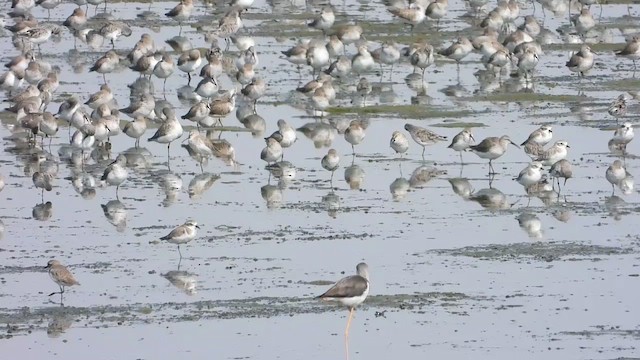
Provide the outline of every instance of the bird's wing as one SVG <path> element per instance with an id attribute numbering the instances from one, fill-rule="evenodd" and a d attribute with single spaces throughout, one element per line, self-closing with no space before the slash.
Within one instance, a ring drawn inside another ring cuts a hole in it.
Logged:
<path id="1" fill-rule="evenodd" d="M 360 275 L 353 275 L 344 278 L 337 282 L 336 284 L 323 294 L 318 297 L 321 298 L 341 298 L 357 296 L 362 295 L 365 291 L 368 286 L 368 281 Z"/>

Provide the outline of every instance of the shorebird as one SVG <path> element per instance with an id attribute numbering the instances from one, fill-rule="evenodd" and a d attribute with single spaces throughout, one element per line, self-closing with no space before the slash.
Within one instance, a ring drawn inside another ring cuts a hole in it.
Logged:
<path id="1" fill-rule="evenodd" d="M 495 172 L 492 165 L 492 161 L 502 156 L 506 151 L 509 144 L 519 147 L 517 144 L 513 143 L 507 135 L 503 135 L 502 137 L 489 137 L 482 140 L 479 144 L 468 147 L 477 155 L 481 158 L 485 159 L 489 159 L 489 174 L 495 174 Z"/>
<path id="2" fill-rule="evenodd" d="M 182 53 L 182 54 L 178 59 L 177 65 L 180 70 L 187 73 L 188 77 L 188 85 L 190 85 L 191 79 L 191 73 L 197 69 L 200 65 L 202 61 L 200 50 L 196 49 L 192 49 Z"/>
<path id="3" fill-rule="evenodd" d="M 551 141 L 553 135 L 552 130 L 552 125 L 542 125 L 537 129 L 532 132 L 529 136 L 520 146 L 524 146 L 529 143 L 534 143 L 539 145 L 544 146 Z"/>
<path id="4" fill-rule="evenodd" d="M 153 75 L 159 78 L 164 80 L 163 83 L 163 94 L 166 90 L 166 82 L 168 77 L 172 75 L 175 70 L 175 65 L 172 58 L 168 53 L 164 53 L 161 59 L 154 67 L 153 71 Z"/>
<path id="5" fill-rule="evenodd" d="M 613 151 L 619 151 L 626 155 L 626 150 L 627 144 L 633 140 L 634 134 L 633 125 L 628 122 L 624 122 L 619 128 L 615 130 L 613 137 L 608 141 L 608 147 Z"/>
<path id="6" fill-rule="evenodd" d="M 458 72 L 459 68 L 460 61 L 473 51 L 473 45 L 467 37 L 461 36 L 452 44 L 447 48 L 440 51 L 439 54 L 455 61 L 456 60 Z"/>
<path id="7" fill-rule="evenodd" d="M 366 133 L 362 121 L 358 120 L 354 120 L 350 122 L 349 127 L 345 130 L 344 135 L 345 139 L 352 147 L 352 154 L 355 155 L 355 146 L 361 143 L 365 137 Z"/>
<path id="8" fill-rule="evenodd" d="M 115 41 L 118 37 L 123 36 L 127 37 L 131 35 L 132 31 L 130 27 L 124 23 L 121 22 L 109 21 L 102 26 L 99 31 L 101 36 L 106 40 L 109 40 L 112 45 L 112 48 L 115 48 Z"/>
<path id="9" fill-rule="evenodd" d="M 573 173 L 571 164 L 567 159 L 563 159 L 558 161 L 552 165 L 549 171 L 550 178 L 555 178 L 557 182 L 558 188 L 558 193 L 560 193 L 560 178 L 564 178 L 564 182 L 563 186 L 565 186 L 568 179 L 572 177 Z"/>
<path id="10" fill-rule="evenodd" d="M 164 15 L 178 22 L 179 24 L 179 36 L 181 35 L 182 29 L 182 23 L 187 20 L 188 20 L 190 16 L 193 9 L 193 0 L 181 0 L 179 4 L 178 4 L 171 10 Z"/>
<path id="11" fill-rule="evenodd" d="M 83 28 L 87 21 L 87 17 L 85 13 L 82 9 L 83 8 L 77 7 L 70 16 L 66 18 L 62 25 L 66 27 L 71 30 L 79 30 Z"/>
<path id="12" fill-rule="evenodd" d="M 160 240 L 165 240 L 170 243 L 177 245 L 180 257 L 181 260 L 182 258 L 180 249 L 180 245 L 187 243 L 191 241 L 196 237 L 197 233 L 197 229 L 201 228 L 197 224 L 197 222 L 192 220 L 187 220 L 185 223 L 179 226 L 174 229 L 167 235 L 160 238 Z"/>
<path id="13" fill-rule="evenodd" d="M 335 21 L 335 15 L 332 8 L 329 6 L 325 6 L 321 11 L 319 15 L 310 23 L 307 23 L 309 27 L 320 30 L 326 35 L 327 30 L 329 30 L 333 25 Z"/>
<path id="14" fill-rule="evenodd" d="M 615 185 L 619 185 L 622 180 L 626 178 L 627 172 L 621 160 L 615 160 L 607 169 L 605 175 L 606 179 L 612 186 L 612 194 L 615 194 Z"/>
<path id="15" fill-rule="evenodd" d="M 463 165 L 462 152 L 467 150 L 472 144 L 475 140 L 472 134 L 471 129 L 465 127 L 461 132 L 454 136 L 451 143 L 448 147 L 458 152 L 459 152 L 461 163 Z"/>
<path id="16" fill-rule="evenodd" d="M 170 146 L 173 141 L 179 138 L 183 135 L 183 129 L 180 123 L 175 115 L 174 110 L 166 106 L 163 110 L 163 114 L 166 118 L 165 122 L 160 126 L 156 132 L 148 141 L 154 141 L 160 143 L 167 143 L 167 150 L 168 162 L 170 159 Z"/>
<path id="17" fill-rule="evenodd" d="M 535 161 L 540 161 L 543 165 L 548 166 L 552 165 L 558 161 L 567 157 L 568 151 L 567 149 L 570 147 L 566 141 L 556 141 L 553 146 L 541 153 Z"/>
<path id="18" fill-rule="evenodd" d="M 636 70 L 636 60 L 640 60 L 640 36 L 633 36 L 632 38 L 626 45 L 622 50 L 616 52 L 616 55 L 630 59 L 633 61 L 634 69 L 634 73 Z"/>
<path id="19" fill-rule="evenodd" d="M 128 176 L 128 172 L 126 168 L 127 159 L 124 154 L 119 154 L 114 162 L 112 162 L 104 171 L 101 180 L 106 182 L 109 185 L 116 185 L 116 197 L 118 197 L 119 186 L 126 180 Z"/>
<path id="20" fill-rule="evenodd" d="M 448 0 L 435 0 L 428 5 L 425 11 L 426 16 L 432 19 L 436 19 L 436 30 L 439 30 L 439 23 L 440 19 L 446 15 L 447 11 L 448 4 Z"/>
<path id="21" fill-rule="evenodd" d="M 147 127 L 147 123 L 145 117 L 141 115 L 136 115 L 134 120 L 125 124 L 122 130 L 126 135 L 130 137 L 135 139 L 135 148 L 139 147 L 140 138 L 146 131 Z"/>
<path id="22" fill-rule="evenodd" d="M 275 135 L 282 148 L 289 148 L 296 142 L 297 138 L 296 130 L 283 119 L 277 121 L 278 130 L 271 135 L 273 137 Z"/>
<path id="23" fill-rule="evenodd" d="M 103 56 L 99 58 L 89 70 L 89 72 L 96 72 L 102 74 L 105 85 L 107 83 L 105 74 L 113 72 L 117 67 L 120 61 L 119 56 L 114 50 L 109 50 Z"/>
<path id="24" fill-rule="evenodd" d="M 436 143 L 439 141 L 446 141 L 448 137 L 439 135 L 427 129 L 407 123 L 404 127 L 405 129 L 411 136 L 414 141 L 423 148 L 422 154 L 423 160 L 424 158 L 425 147 Z"/>
<path id="25" fill-rule="evenodd" d="M 338 168 L 339 164 L 340 158 L 335 149 L 329 149 L 327 153 L 321 160 L 321 164 L 322 168 L 328 171 L 331 171 L 331 175 L 330 182 L 332 185 L 332 181 L 335 170 Z"/>
<path id="26" fill-rule="evenodd" d="M 316 298 L 329 301 L 337 301 L 348 308 L 350 312 L 345 331 L 345 337 L 348 338 L 350 325 L 356 307 L 364 302 L 369 293 L 370 285 L 368 266 L 366 263 L 359 263 L 356 268 L 357 270 L 357 275 L 353 275 L 343 278 L 340 280 L 328 290 Z"/>
<path id="27" fill-rule="evenodd" d="M 32 176 L 32 180 L 34 185 L 37 189 L 41 189 L 41 199 L 43 199 L 43 195 L 45 190 L 50 192 L 52 189 L 53 176 L 47 172 L 43 172 L 37 171 Z"/>
<path id="28" fill-rule="evenodd" d="M 593 66 L 594 62 L 594 53 L 588 45 L 582 45 L 581 49 L 576 53 L 572 55 L 570 59 L 566 64 L 570 71 L 578 73 L 580 77 L 584 77 L 586 72 L 590 70 Z"/>
<path id="29" fill-rule="evenodd" d="M 49 296 L 56 294 L 60 294 L 61 298 L 61 303 L 65 287 L 69 287 L 75 285 L 81 285 L 74 277 L 68 269 L 57 260 L 50 260 L 45 268 L 48 269 L 48 272 L 51 278 L 60 288 L 60 292 L 53 292 L 48 295 Z"/>
<path id="30" fill-rule="evenodd" d="M 520 172 L 518 176 L 515 180 L 526 188 L 538 183 L 542 178 L 542 165 L 539 161 L 535 161 L 530 163 L 527 167 Z"/>
<path id="31" fill-rule="evenodd" d="M 394 131 L 391 138 L 390 142 L 390 146 L 398 155 L 398 152 L 401 156 L 408 151 L 409 146 L 409 142 L 407 138 L 404 134 L 399 131 Z"/>
<path id="32" fill-rule="evenodd" d="M 260 158 L 270 164 L 275 162 L 282 158 L 283 153 L 281 144 L 274 138 L 270 137 L 265 138 L 266 143 L 266 147 L 261 150 Z"/>
<path id="33" fill-rule="evenodd" d="M 398 7 L 392 7 L 388 9 L 389 12 L 396 16 L 404 23 L 410 25 L 411 33 L 413 33 L 414 27 L 418 25 L 423 22 L 426 17 L 425 12 L 426 9 L 419 3 L 411 3 L 408 8 Z"/>
<path id="34" fill-rule="evenodd" d="M 110 103 L 113 99 L 113 93 L 110 88 L 107 84 L 100 85 L 100 91 L 97 92 L 91 95 L 85 103 L 85 105 L 89 106 L 90 108 L 95 109 L 102 105 Z"/>
<path id="35" fill-rule="evenodd" d="M 432 45 L 425 43 L 425 44 L 414 49 L 409 58 L 411 65 L 418 68 L 422 70 L 422 82 L 424 82 L 424 75 L 426 68 L 433 64 L 435 62 L 434 57 L 434 49 Z"/>
<path id="36" fill-rule="evenodd" d="M 612 102 L 608 108 L 608 113 L 616 119 L 616 122 L 618 122 L 618 119 L 625 116 L 627 111 L 627 105 L 626 101 L 627 99 L 625 94 L 620 94 L 617 99 Z"/>

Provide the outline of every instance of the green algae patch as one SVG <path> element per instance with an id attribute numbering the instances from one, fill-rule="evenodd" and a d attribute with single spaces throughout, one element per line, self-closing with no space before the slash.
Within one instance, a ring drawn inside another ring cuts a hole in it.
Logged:
<path id="1" fill-rule="evenodd" d="M 396 117 L 407 118 L 458 118 L 467 117 L 478 113 L 470 110 L 459 110 L 451 111 L 439 109 L 435 109 L 416 105 L 376 105 L 378 106 L 358 107 L 337 107 L 326 109 L 327 112 L 334 115 L 360 114 L 373 115 L 395 115 Z"/>

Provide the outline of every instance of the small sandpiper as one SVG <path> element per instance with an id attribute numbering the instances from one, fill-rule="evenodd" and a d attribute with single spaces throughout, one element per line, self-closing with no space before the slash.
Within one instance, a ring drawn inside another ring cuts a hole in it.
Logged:
<path id="1" fill-rule="evenodd" d="M 126 180 L 128 176 L 128 172 L 126 168 L 127 159 L 124 154 L 119 154 L 114 162 L 112 162 L 104 171 L 101 180 L 106 182 L 109 185 L 116 186 L 116 197 L 118 197 L 119 186 Z"/>
<path id="2" fill-rule="evenodd" d="M 189 19 L 194 6 L 193 5 L 193 0 L 181 0 L 179 4 L 178 4 L 171 10 L 164 15 L 178 22 L 180 28 L 179 32 L 179 36 L 181 35 L 183 22 Z"/>
<path id="3" fill-rule="evenodd" d="M 401 156 L 408 151 L 409 147 L 409 142 L 407 138 L 404 134 L 399 131 L 394 131 L 391 138 L 390 142 L 390 146 L 396 153 L 401 155 Z"/>
<path id="4" fill-rule="evenodd" d="M 190 85 L 191 79 L 191 73 L 195 71 L 200 65 L 202 61 L 200 50 L 196 49 L 192 49 L 182 53 L 178 60 L 177 65 L 180 70 L 188 74 L 188 85 Z"/>
<path id="5" fill-rule="evenodd" d="M 413 140 L 417 143 L 423 148 L 422 154 L 423 160 L 424 158 L 425 147 L 435 144 L 440 141 L 446 141 L 448 137 L 439 135 L 432 131 L 424 128 L 407 123 L 404 127 L 406 131 L 408 131 Z"/>
<path id="6" fill-rule="evenodd" d="M 65 287 L 69 287 L 75 285 L 81 285 L 74 277 L 68 269 L 57 260 L 50 260 L 45 268 L 48 269 L 48 272 L 51 278 L 55 283 L 59 285 L 61 291 L 49 293 L 49 297 L 55 294 L 60 294 L 61 298 L 61 303 Z"/>
<path id="7" fill-rule="evenodd" d="M 331 171 L 331 177 L 330 182 L 332 183 L 333 176 L 336 169 L 338 168 L 339 164 L 340 158 L 336 150 L 334 149 L 329 149 L 327 153 L 321 160 L 321 164 L 322 168 L 328 171 Z"/>
<path id="8" fill-rule="evenodd" d="M 467 150 L 475 141 L 471 129 L 466 128 L 453 137 L 451 144 L 447 147 L 459 152 L 461 164 L 464 164 L 462 156 L 462 152 Z"/>
<path id="9" fill-rule="evenodd" d="M 139 147 L 140 138 L 146 131 L 147 127 L 147 123 L 145 117 L 141 115 L 136 115 L 134 120 L 125 124 L 123 128 L 123 132 L 128 136 L 135 139 L 135 148 Z"/>
<path id="10" fill-rule="evenodd" d="M 616 55 L 629 59 L 633 60 L 634 70 L 635 73 L 636 69 L 636 61 L 640 59 L 640 36 L 633 36 L 631 40 L 628 42 L 624 48 L 616 53 Z"/>
<path id="11" fill-rule="evenodd" d="M 571 148 L 566 141 L 560 140 L 562 141 L 556 141 L 553 146 L 541 153 L 536 160 L 541 162 L 544 166 L 550 166 L 558 161 L 566 158 L 568 153 L 568 148 Z"/>

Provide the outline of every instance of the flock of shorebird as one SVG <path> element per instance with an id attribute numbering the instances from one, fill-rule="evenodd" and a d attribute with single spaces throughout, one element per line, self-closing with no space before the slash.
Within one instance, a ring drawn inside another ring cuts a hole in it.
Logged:
<path id="1" fill-rule="evenodd" d="M 18 124 L 27 131 L 30 147 L 39 148 L 37 136 L 50 139 L 57 135 L 61 124 L 68 124 L 70 144 L 81 165 L 96 148 L 111 151 L 110 138 L 122 133 L 134 139 L 137 147 L 150 121 L 159 121 L 158 128 L 148 141 L 167 145 L 167 165 L 171 160 L 170 145 L 184 136 L 182 120 L 195 124 L 182 146 L 200 163 L 213 156 L 232 166 L 238 165 L 233 146 L 226 140 L 203 134 L 200 129 L 214 129 L 228 115 L 236 110 L 241 123 L 250 130 L 265 129 L 264 120 L 256 114 L 256 104 L 268 91 L 268 83 L 258 75 L 258 45 L 251 36 L 242 34 L 242 16 L 253 4 L 253 0 L 233 0 L 213 29 L 204 35 L 209 46 L 205 51 L 180 44 L 180 36 L 169 41 L 179 54 L 176 60 L 172 53 L 158 49 L 151 34 L 143 34 L 133 48 L 125 51 L 115 47 L 119 37 L 132 35 L 131 25 L 122 20 L 87 20 L 88 4 L 107 7 L 107 0 L 72 0 L 78 6 L 63 23 L 39 22 L 30 11 L 38 5 L 49 11 L 60 5 L 62 0 L 13 0 L 11 16 L 15 23 L 6 26 L 19 53 L 5 65 L 7 69 L 0 78 L 0 88 L 6 91 Z M 355 89 L 365 107 L 373 87 L 364 75 L 387 65 L 391 75 L 396 64 L 410 63 L 424 91 L 425 71 L 439 58 L 454 60 L 459 70 L 462 60 L 476 51 L 490 75 L 500 79 L 506 75 L 519 78 L 526 84 L 532 83 L 543 51 L 536 39 L 543 30 L 534 16 L 525 16 L 520 26 L 513 26 L 521 17 L 517 0 L 500 1 L 476 23 L 481 34 L 473 38 L 461 36 L 449 46 L 438 50 L 424 40 L 402 48 L 391 39 L 372 50 L 364 37 L 364 28 L 356 24 L 336 24 L 336 15 L 332 6 L 326 6 L 308 24 L 319 36 L 298 43 L 281 54 L 301 72 L 303 66 L 309 66 L 314 78 L 296 90 L 308 97 L 308 107 L 319 117 L 324 117 L 336 99 L 337 91 L 333 81 L 345 82 L 357 78 Z M 453 137 L 448 147 L 460 153 L 471 152 L 488 161 L 490 175 L 494 174 L 493 161 L 504 155 L 510 144 L 522 148 L 533 161 L 514 178 L 531 194 L 550 187 L 560 193 L 560 180 L 573 177 L 572 165 L 567 159 L 569 143 L 561 139 L 546 149 L 553 136 L 551 125 L 541 125 L 520 146 L 508 136 L 488 137 L 476 143 L 471 129 L 466 128 Z M 88 70 L 100 74 L 104 82 L 96 93 L 89 95 L 84 102 L 74 96 L 64 99 L 55 115 L 46 110 L 60 84 L 61 69 L 46 62 L 41 48 L 52 38 L 60 36 L 64 28 L 92 50 L 111 46 Z M 566 67 L 582 79 L 594 65 L 594 52 L 586 42 L 597 23 L 589 11 L 593 0 L 566 1 L 558 0 L 538 0 L 545 8 L 562 7 L 568 12 L 575 39 L 584 44 L 566 61 Z M 286 149 L 294 145 L 299 131 L 325 147 L 334 138 L 326 133 L 331 126 L 323 120 L 297 129 L 284 120 L 277 120 L 278 130 L 267 137 L 260 158 L 270 165 L 282 160 Z M 440 21 L 447 16 L 448 0 L 415 0 L 409 4 L 397 0 L 388 2 L 387 8 L 392 17 L 408 25 L 413 35 L 426 19 L 436 20 L 433 31 L 441 29 Z M 357 266 L 358 275 L 345 278 L 320 297 L 340 301 L 352 310 L 346 327 L 348 331 L 354 308 L 364 301 L 369 291 L 369 278 L 366 263 Z M 192 106 L 184 115 L 178 116 L 171 104 L 153 97 L 151 77 L 161 79 L 165 93 L 168 78 L 176 76 L 176 68 L 185 75 Z M 422 158 L 427 146 L 446 141 L 446 137 L 418 125 L 406 123 L 403 131 L 393 131 L 389 146 L 403 157 L 410 147 L 409 137 L 422 148 Z M 114 94 L 108 83 L 108 74 L 126 66 L 141 77 L 129 85 L 131 105 L 120 109 L 114 107 Z M 128 177 L 126 154 L 119 154 L 104 170 L 101 180 L 118 189 Z M 617 185 L 625 194 L 633 190 L 633 177 L 627 172 L 623 161 L 615 160 L 604 174 L 614 190 Z M 339 130 L 355 155 L 356 148 L 365 138 L 368 121 L 354 120 Z M 624 155 L 628 144 L 634 136 L 632 123 L 624 122 L 615 131 L 609 143 L 611 151 Z M 46 265 L 62 296 L 64 288 L 78 283 L 68 270 L 55 259 Z M 189 220 L 162 239 L 180 246 L 196 238 L 197 222 Z M 165 16 L 179 24 L 180 29 L 193 18 L 194 4 L 192 0 L 181 0 Z M 633 71 L 640 56 L 640 36 L 634 36 L 615 54 L 633 61 Z M 32 175 L 33 184 L 43 192 L 51 190 L 55 174 L 42 167 Z M 341 160 L 336 149 L 329 149 L 320 162 L 321 167 L 331 172 L 331 179 Z M 622 94 L 611 105 L 608 112 L 617 121 L 626 115 L 628 98 Z M 474 15 L 487 5 L 487 0 L 468 0 Z M 221 78 L 225 75 L 236 84 L 232 89 L 222 89 Z M 546 166 L 555 182 L 548 183 L 542 168 Z M 121 114 L 128 114 L 133 119 L 121 126 Z M 353 43 L 357 52 L 350 57 L 345 50 Z M 235 100 L 241 95 L 246 107 L 238 108 Z M 227 52 L 232 43 L 238 49 L 237 56 Z M 226 48 L 219 48 L 217 38 L 226 42 Z M 195 87 L 190 87 L 194 77 L 200 77 Z M 580 9 L 571 16 L 571 7 Z"/>

